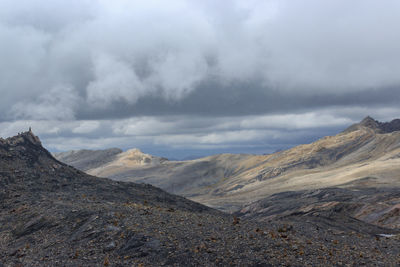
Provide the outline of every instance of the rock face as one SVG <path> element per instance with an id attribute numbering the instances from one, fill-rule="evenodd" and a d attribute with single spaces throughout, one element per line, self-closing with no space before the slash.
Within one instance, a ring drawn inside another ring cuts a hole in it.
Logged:
<path id="1" fill-rule="evenodd" d="M 0 266 L 222 266 L 233 265 L 240 266 L 315 265 L 341 265 L 345 263 L 353 265 L 381 265 L 394 266 L 399 264 L 399 238 L 396 231 L 380 228 L 370 225 L 367 232 L 363 222 L 354 232 L 351 228 L 330 226 L 320 222 L 310 223 L 302 221 L 301 216 L 289 223 L 280 218 L 267 223 L 250 219 L 234 217 L 196 203 L 181 197 L 172 195 L 150 185 L 119 182 L 91 176 L 58 161 L 40 145 L 39 138 L 28 132 L 0 141 Z M 375 233 L 387 234 L 390 238 L 376 236 Z"/>
<path id="2" fill-rule="evenodd" d="M 365 188 L 370 187 L 400 187 L 400 180 L 398 174 L 400 170 L 400 119 L 385 123 L 367 117 L 361 122 L 350 127 L 338 135 L 325 137 L 313 143 L 298 146 L 288 150 L 268 155 L 244 155 L 222 154 L 189 161 L 159 161 L 155 164 L 142 165 L 125 162 L 117 158 L 107 164 L 87 170 L 88 173 L 117 180 L 149 183 L 172 193 L 182 195 L 196 201 L 225 211 L 234 212 L 250 202 L 261 199 L 276 193 L 288 191 L 296 191 L 334 187 L 352 187 L 355 183 Z"/>

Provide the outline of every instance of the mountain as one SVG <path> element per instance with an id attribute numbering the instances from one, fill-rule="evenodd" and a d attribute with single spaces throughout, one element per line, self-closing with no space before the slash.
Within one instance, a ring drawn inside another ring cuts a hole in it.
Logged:
<path id="1" fill-rule="evenodd" d="M 294 214 L 292 223 L 278 217 L 272 221 L 252 220 L 245 211 L 235 217 L 161 190 L 150 185 L 129 183 L 91 176 L 56 160 L 41 144 L 39 138 L 29 131 L 0 141 L 0 266 L 225 266 L 229 265 L 242 266 L 344 265 L 379 265 L 394 266 L 398 264 L 399 244 L 400 240 L 398 231 L 382 228 L 360 221 L 343 222 L 340 227 L 319 220 L 311 224 Z"/>
<path id="2" fill-rule="evenodd" d="M 355 186 L 368 187 L 400 187 L 400 120 L 396 119 L 391 122 L 383 123 L 368 117 L 335 136 L 328 136 L 309 144 L 300 145 L 284 151 L 280 151 L 269 155 L 223 154 L 187 161 L 164 161 L 151 165 L 129 165 L 117 159 L 99 167 L 87 170 L 88 173 L 123 181 L 131 181 L 148 183 L 159 187 L 172 193 L 179 194 L 206 205 L 230 212 L 238 211 L 242 206 L 252 202 L 280 192 L 308 190 L 333 187 L 350 188 Z"/>
<path id="3" fill-rule="evenodd" d="M 389 133 L 397 131 L 400 131 L 400 119 L 395 119 L 390 122 L 380 122 L 376 120 L 369 116 L 365 117 L 360 123 L 352 125 L 344 131 L 347 132 L 355 131 L 361 128 L 368 128 L 378 133 Z"/>
<path id="4" fill-rule="evenodd" d="M 99 167 L 109 162 L 114 160 L 117 155 L 123 152 L 121 149 L 115 148 L 100 150 L 75 150 L 64 152 L 54 153 L 53 156 L 59 160 L 65 163 L 73 166 L 81 170 L 85 171 L 89 170 L 93 168 Z"/>
<path id="5" fill-rule="evenodd" d="M 90 173 L 94 175 L 97 173 L 111 172 L 111 173 L 122 172 L 126 169 L 137 168 L 145 166 L 156 166 L 168 159 L 153 156 L 142 152 L 138 149 L 131 149 L 125 152 L 117 148 L 110 148 L 112 149 L 98 150 L 74 150 L 65 152 L 53 153 L 54 157 L 63 162 L 84 171 L 90 171 Z"/>

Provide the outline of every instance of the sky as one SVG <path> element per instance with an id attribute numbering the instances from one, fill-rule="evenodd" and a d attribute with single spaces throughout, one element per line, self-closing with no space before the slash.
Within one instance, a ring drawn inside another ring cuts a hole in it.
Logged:
<path id="1" fill-rule="evenodd" d="M 270 153 L 337 133 L 368 115 L 385 122 L 400 117 L 400 0 L 352 0 L 201 0 L 18 0 L 0 0 L 0 136 L 5 138 L 27 130 L 30 125 L 49 151 L 64 151 L 73 149 L 138 148 L 147 153 L 178 159 L 221 153 Z"/>

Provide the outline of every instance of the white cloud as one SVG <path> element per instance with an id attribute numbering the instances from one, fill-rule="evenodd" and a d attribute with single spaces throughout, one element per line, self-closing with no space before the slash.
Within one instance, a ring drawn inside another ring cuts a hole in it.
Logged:
<path id="1" fill-rule="evenodd" d="M 127 63 L 116 59 L 111 56 L 102 54 L 97 56 L 94 61 L 94 70 L 95 80 L 90 82 L 87 88 L 87 95 L 89 103 L 98 106 L 106 106 L 116 100 L 124 100 L 130 103 L 135 103 L 138 99 L 140 97 L 145 94 L 145 89 L 135 72 Z"/>
<path id="2" fill-rule="evenodd" d="M 98 129 L 100 126 L 100 122 L 96 121 L 78 121 L 79 125 L 76 127 L 72 129 L 72 132 L 76 134 L 86 134 L 91 133 Z"/>
<path id="3" fill-rule="evenodd" d="M 2 95 L 0 99 L 0 103 L 2 107 L 10 107 L 11 104 L 22 96 L 32 97 L 36 94 L 45 91 L 41 87 L 41 78 L 39 74 L 46 60 L 46 51 L 45 46 L 51 41 L 51 36 L 41 31 L 30 26 L 15 26 L 11 27 L 7 25 L 3 25 L 0 20 L 0 91 Z"/>
<path id="4" fill-rule="evenodd" d="M 178 122 L 174 121 L 165 121 L 161 118 L 153 117 L 149 117 L 141 117 L 121 120 L 117 120 L 112 123 L 113 132 L 118 135 L 135 136 L 140 136 L 147 135 L 145 136 L 154 135 L 158 135 L 161 133 L 166 133 L 174 131 L 179 131 L 180 129 L 176 127 Z"/>
<path id="5" fill-rule="evenodd" d="M 163 96 L 169 100 L 180 100 L 196 88 L 196 84 L 206 77 L 208 67 L 203 55 L 194 53 L 186 52 L 188 53 L 171 53 L 164 56 L 163 57 L 151 62 L 150 67 L 153 71 L 147 82 L 147 88 L 160 88 Z"/>
<path id="6" fill-rule="evenodd" d="M 61 85 L 53 88 L 49 93 L 40 95 L 35 102 L 19 102 L 14 104 L 11 110 L 10 115 L 16 118 L 23 118 L 41 120 L 70 120 L 74 118 L 74 112 L 75 108 L 79 105 L 79 98 L 76 92 L 73 87 Z"/>

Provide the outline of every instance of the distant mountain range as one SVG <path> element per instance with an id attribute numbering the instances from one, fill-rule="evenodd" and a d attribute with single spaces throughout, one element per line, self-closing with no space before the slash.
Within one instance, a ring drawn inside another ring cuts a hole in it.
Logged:
<path id="1" fill-rule="evenodd" d="M 287 150 L 265 155 L 233 154 L 224 154 L 186 161 L 170 161 L 144 154 L 137 150 L 117 153 L 105 160 L 103 154 L 109 154 L 109 150 L 99 151 L 93 151 L 90 157 L 93 168 L 81 167 L 90 174 L 122 181 L 130 181 L 148 183 L 172 193 L 182 195 L 200 203 L 226 211 L 235 212 L 241 209 L 245 205 L 281 192 L 308 190 L 335 187 L 351 189 L 356 188 L 375 188 L 400 187 L 400 119 L 385 123 L 379 122 L 370 117 L 367 117 L 359 123 L 353 125 L 337 135 L 325 137 L 310 144 L 300 145 Z M 60 160 L 77 167 L 82 166 L 84 162 L 88 160 L 85 153 L 75 152 L 73 157 L 68 156 L 71 151 L 54 155 Z M 99 155 L 99 161 L 92 155 Z M 399 219 L 393 224 L 400 224 Z"/>

